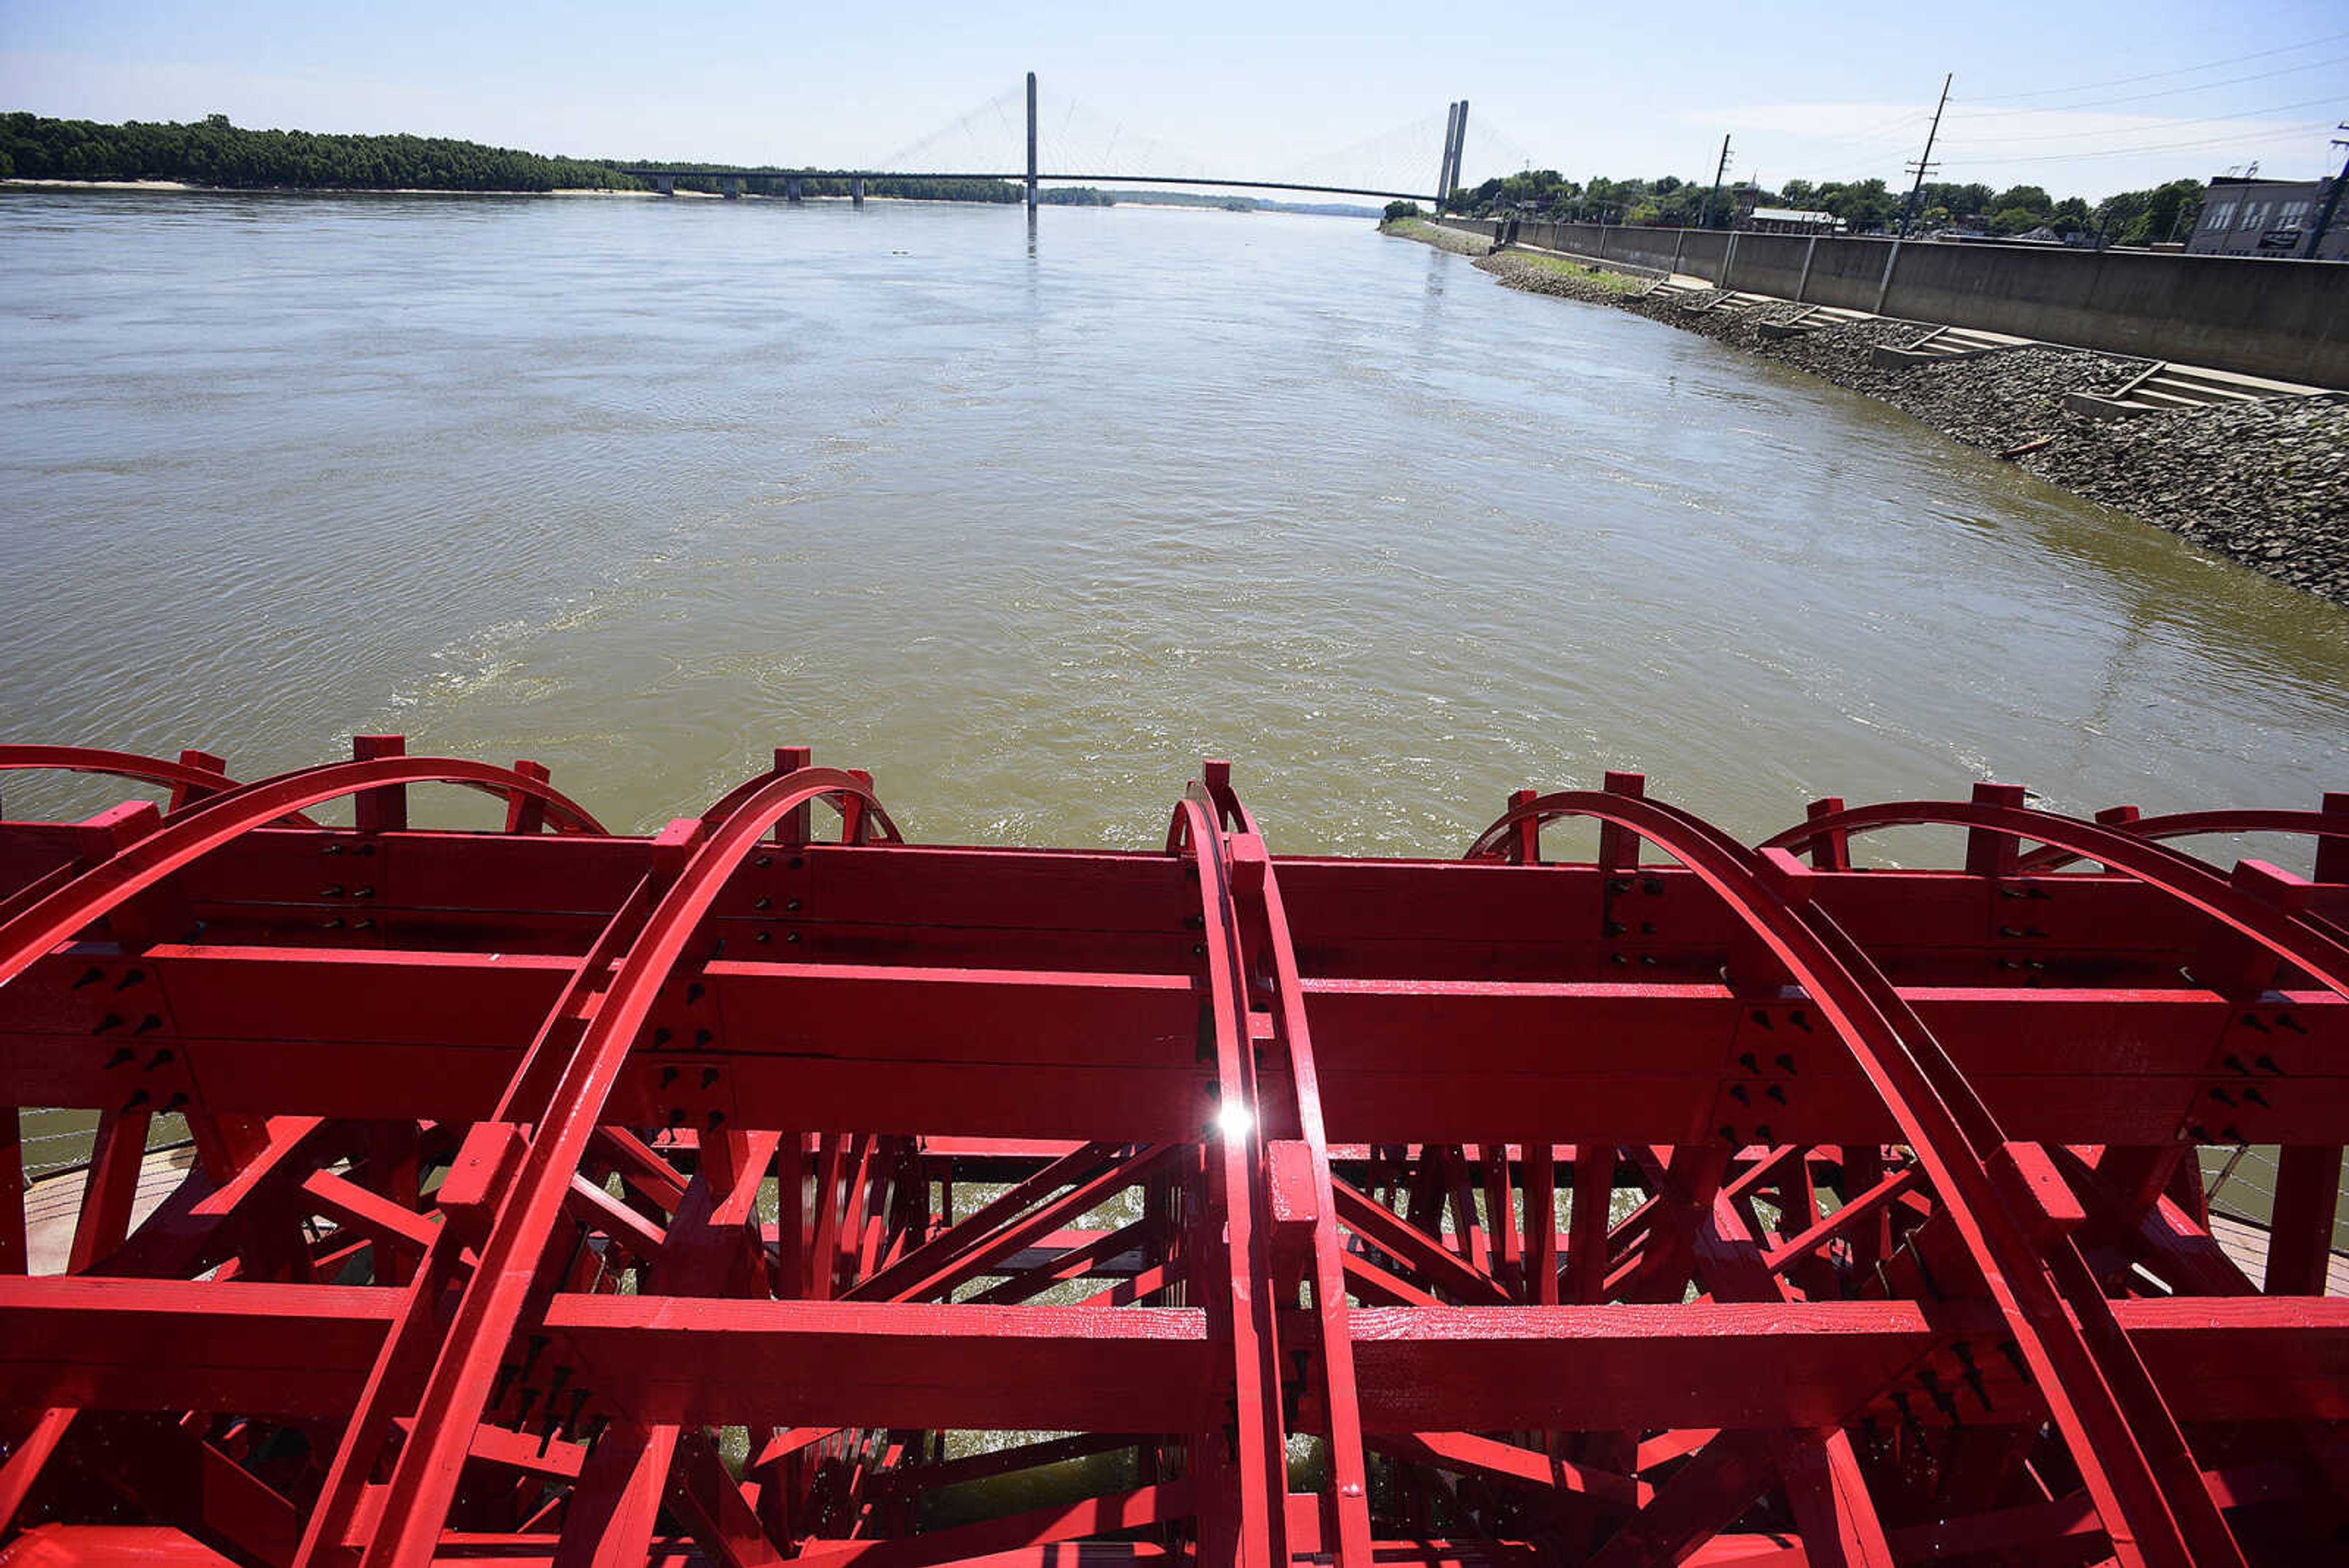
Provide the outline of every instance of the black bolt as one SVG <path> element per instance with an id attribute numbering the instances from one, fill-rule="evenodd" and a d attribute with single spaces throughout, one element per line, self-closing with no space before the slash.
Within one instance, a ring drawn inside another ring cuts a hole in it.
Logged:
<path id="1" fill-rule="evenodd" d="M 2244 1026 L 2263 1033 L 2270 1032 L 2266 1023 L 2255 1014 L 2247 1012 L 2241 1017 L 2241 1022 Z"/>
<path id="2" fill-rule="evenodd" d="M 134 1054 L 129 1047 L 119 1047 L 102 1065 L 107 1069 L 111 1069 L 134 1060 Z"/>
<path id="3" fill-rule="evenodd" d="M 122 1108 L 124 1112 L 130 1111 L 146 1103 L 150 1097 L 147 1090 L 142 1088 L 134 1092 L 125 1103 Z"/>
<path id="4" fill-rule="evenodd" d="M 1986 1390 L 1986 1382 L 1975 1360 L 1971 1345 L 1960 1340 L 1952 1346 L 1953 1352 L 1961 1367 L 1964 1379 L 1977 1398 L 1986 1410 L 1993 1407 Z"/>
<path id="5" fill-rule="evenodd" d="M 766 855 L 760 855 L 754 858 L 754 866 L 759 868 L 765 868 L 770 867 L 773 861 L 771 856 Z"/>
<path id="6" fill-rule="evenodd" d="M 2248 1102 L 2264 1108 L 2269 1107 L 2271 1103 L 2261 1090 L 2254 1086 L 2247 1088 L 2244 1092 L 2244 1097 Z"/>
<path id="7" fill-rule="evenodd" d="M 172 1112 L 188 1103 L 188 1096 L 183 1092 L 174 1092 L 160 1108 L 165 1113 Z"/>
<path id="8" fill-rule="evenodd" d="M 345 890 L 342 885 L 337 884 L 329 886 L 323 889 L 320 897 L 325 898 L 338 898 L 343 896 Z"/>
<path id="9" fill-rule="evenodd" d="M 667 1118 L 667 1125 L 674 1127 L 681 1126 L 686 1119 L 686 1112 L 681 1106 L 670 1109 Z"/>
<path id="10" fill-rule="evenodd" d="M 2223 1064 L 2228 1069 L 2240 1075 L 2248 1075 L 2250 1070 L 2244 1064 L 2240 1056 L 2233 1054 L 2230 1054 L 2223 1058 Z"/>
<path id="11" fill-rule="evenodd" d="M 167 1047 L 158 1050 L 148 1063 L 145 1070 L 153 1071 L 174 1059 L 174 1052 Z"/>
<path id="12" fill-rule="evenodd" d="M 1629 878 L 1615 877 L 1608 879 L 1605 891 L 1611 896 L 1618 896 L 1628 893 L 1630 889 L 1632 884 Z"/>
<path id="13" fill-rule="evenodd" d="M 1741 1105 L 1751 1105 L 1751 1096 L 1745 1085 L 1740 1084 L 1732 1085 L 1730 1093 Z"/>
<path id="14" fill-rule="evenodd" d="M 666 1044 L 672 1037 L 671 1031 L 664 1027 L 657 1027 L 653 1031 L 652 1044 L 657 1047 Z"/>
<path id="15" fill-rule="evenodd" d="M 358 898 L 367 898 L 374 896 L 375 890 L 371 886 L 361 886 L 354 890 L 353 897 Z"/>
<path id="16" fill-rule="evenodd" d="M 752 908 L 756 910 L 764 910 L 771 908 L 771 898 L 763 895 L 755 898 L 752 901 Z"/>
<path id="17" fill-rule="evenodd" d="M 1655 922 L 1644 919 L 1640 924 L 1640 934 L 1651 936 L 1657 934 L 1658 928 Z"/>
<path id="18" fill-rule="evenodd" d="M 706 992 L 706 986 L 698 981 L 688 983 L 686 994 L 686 1002 L 689 1005 L 698 1002 Z"/>
<path id="19" fill-rule="evenodd" d="M 762 929 L 754 934 L 753 938 L 754 945 L 767 945 L 771 943 L 772 939 L 772 932 Z"/>
<path id="20" fill-rule="evenodd" d="M 2294 1033 L 2305 1035 L 2309 1033 L 2305 1026 L 2295 1015 L 2289 1013 L 2279 1013 L 2276 1017 L 2276 1023 L 2280 1026 Z"/>
<path id="21" fill-rule="evenodd" d="M 104 1015 L 92 1031 L 93 1034 L 103 1033 L 122 1024 L 124 1021 L 119 1014 L 109 1013 Z"/>
<path id="22" fill-rule="evenodd" d="M 1811 1031 L 1812 1025 L 1805 1010 L 1797 1008 L 1792 1011 L 1789 1015 L 1789 1020 L 1796 1029 L 1807 1033 Z"/>
<path id="23" fill-rule="evenodd" d="M 1738 1059 L 1740 1064 L 1750 1072 L 1758 1072 L 1758 1057 L 1754 1052 L 1747 1051 L 1741 1054 Z"/>
<path id="24" fill-rule="evenodd" d="M 802 868 L 804 863 L 803 857 L 792 856 L 787 862 L 788 867 L 794 870 Z"/>
<path id="25" fill-rule="evenodd" d="M 1783 1106 L 1788 1103 L 1786 1095 L 1782 1085 L 1772 1084 L 1766 1090 L 1768 1097 Z"/>
<path id="26" fill-rule="evenodd" d="M 1755 1008 L 1749 1012 L 1749 1021 L 1758 1027 L 1767 1030 L 1775 1027 L 1772 1018 L 1765 1010 Z"/>
<path id="27" fill-rule="evenodd" d="M 801 932 L 792 929 L 785 934 L 785 943 L 792 945 L 799 944 L 802 940 Z M 1198 949 L 1194 950 L 1204 952 L 1204 949 Z"/>
<path id="28" fill-rule="evenodd" d="M 1775 1059 L 1777 1064 L 1790 1075 L 1796 1075 L 1798 1071 L 1795 1060 L 1791 1053 L 1781 1053 Z"/>
<path id="29" fill-rule="evenodd" d="M 2209 1090 L 2209 1097 L 2226 1106 L 2232 1106 L 2237 1103 L 2232 1096 L 2221 1087 L 2214 1087 Z"/>
<path id="30" fill-rule="evenodd" d="M 2275 1062 L 2271 1055 L 2262 1054 L 2256 1058 L 2256 1064 L 2261 1070 L 2280 1075 L 2283 1075 L 2283 1070 Z"/>
<path id="31" fill-rule="evenodd" d="M 705 1089 L 711 1087 L 716 1084 L 720 1075 L 719 1069 L 714 1065 L 703 1068 L 700 1077 L 700 1086 Z"/>
<path id="32" fill-rule="evenodd" d="M 1720 1137 L 1733 1145 L 1737 1145 L 1738 1141 L 1733 1127 L 1730 1125 L 1725 1124 L 1718 1129 Z"/>
<path id="33" fill-rule="evenodd" d="M 1766 1124 L 1758 1124 L 1755 1129 L 1755 1138 L 1757 1142 L 1766 1145 L 1775 1141 L 1770 1126 Z"/>
<path id="34" fill-rule="evenodd" d="M 795 898 L 786 899 L 785 908 L 787 912 L 797 912 L 802 908 L 802 900 Z"/>
<path id="35" fill-rule="evenodd" d="M 1642 879 L 1641 889 L 1644 894 L 1650 896 L 1661 896 L 1665 890 L 1665 885 L 1661 877 L 1649 877 Z"/>
<path id="36" fill-rule="evenodd" d="M 679 1070 L 676 1065 L 667 1065 L 661 1069 L 658 1080 L 658 1087 L 667 1088 L 678 1075 Z"/>
<path id="37" fill-rule="evenodd" d="M 338 856 L 344 853 L 344 846 L 338 842 L 329 842 L 324 846 L 323 853 L 328 857 Z"/>
<path id="38" fill-rule="evenodd" d="M 710 1029 L 701 1028 L 695 1031 L 693 1045 L 697 1049 L 706 1048 L 714 1041 L 714 1033 Z"/>
<path id="39" fill-rule="evenodd" d="M 714 1129 L 724 1124 L 727 1119 L 726 1115 L 722 1110 L 713 1109 L 708 1113 L 707 1125 L 709 1128 Z"/>
<path id="40" fill-rule="evenodd" d="M 1626 933 L 1628 927 L 1622 922 L 1609 919 L 1603 923 L 1603 934 L 1610 938 L 1619 936 Z"/>

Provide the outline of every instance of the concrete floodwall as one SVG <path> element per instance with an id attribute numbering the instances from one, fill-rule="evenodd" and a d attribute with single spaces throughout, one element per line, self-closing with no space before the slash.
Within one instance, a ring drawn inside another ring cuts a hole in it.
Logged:
<path id="1" fill-rule="evenodd" d="M 1713 280 L 1732 288 L 1792 299 L 1803 284 L 1805 260 L 1810 249 L 1809 237 L 1743 232 L 1733 234 L 1733 245 L 1725 260 L 1725 271 Z"/>
<path id="2" fill-rule="evenodd" d="M 1597 259 L 1696 275 L 1732 288 L 1928 322 L 1982 329 L 2157 359 L 2173 360 L 2333 388 L 2349 388 L 2349 264 L 2068 248 L 1642 228 L 1519 222 L 1519 243 Z M 1451 219 L 1455 225 L 1496 237 L 1500 224 Z"/>

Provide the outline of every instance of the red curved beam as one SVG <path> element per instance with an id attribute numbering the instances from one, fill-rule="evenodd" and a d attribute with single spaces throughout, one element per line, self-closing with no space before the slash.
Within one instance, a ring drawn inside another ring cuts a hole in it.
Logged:
<path id="1" fill-rule="evenodd" d="M 335 763 L 300 770 L 226 791 L 174 815 L 165 826 L 56 890 L 0 927 L 0 984 L 119 904 L 243 834 L 297 811 L 367 788 L 389 784 L 452 783 L 509 796 L 518 793 L 546 802 L 550 815 L 582 825 L 581 831 L 603 831 L 582 809 L 552 787 L 505 768 L 460 759 L 390 757 L 369 761 Z"/>
<path id="2" fill-rule="evenodd" d="M 1822 816 L 1765 842 L 1760 849 L 1795 851 L 1824 831 L 1866 832 L 1899 826 L 1951 826 L 1987 829 L 2042 844 L 2077 858 L 2093 860 L 2147 883 L 2302 968 L 2335 993 L 2349 999 L 2349 947 L 2300 919 L 2244 893 L 2207 863 L 2123 830 L 2026 807 L 1954 802 L 1900 801 L 1855 808 Z M 1497 858 L 1499 843 L 1524 817 L 1537 815 L 1539 800 L 1511 810 L 1480 835 L 1465 858 Z"/>
<path id="3" fill-rule="evenodd" d="M 208 798 L 240 787 L 236 781 L 219 772 L 195 767 L 182 762 L 101 748 L 26 744 L 0 744 L 0 772 L 26 771 L 60 771 L 114 777 L 197 794 L 183 811 Z M 296 814 L 290 814 L 304 826 L 316 826 Z"/>
<path id="4" fill-rule="evenodd" d="M 1285 1508 L 1286 1459 L 1274 1301 L 1253 1282 L 1270 1277 L 1269 1214 L 1263 1202 L 1264 1128 L 1247 1022 L 1250 1014 L 1221 805 L 1196 784 L 1176 807 L 1169 830 L 1169 851 L 1189 858 L 1197 870 L 1206 974 L 1218 1085 L 1217 1116 L 1201 1134 L 1211 1173 L 1194 1241 L 1202 1258 L 1225 1264 L 1223 1275 L 1198 1281 L 1212 1334 L 1229 1345 L 1232 1402 L 1237 1417 L 1228 1459 L 1216 1438 L 1194 1446 L 1203 1463 L 1196 1555 L 1244 1568 L 1277 1568 L 1289 1561 Z M 1247 1117 L 1243 1126 L 1230 1116 L 1235 1106 Z"/>
<path id="5" fill-rule="evenodd" d="M 2147 842 L 2208 835 L 2270 833 L 2303 836 L 2349 838 L 2349 819 L 2339 815 L 2289 809 L 2229 808 L 2143 818 L 2126 824 L 2098 825 Z M 1794 853 L 1805 853 L 1817 841 L 1837 834 L 1852 835 L 1895 826 L 1917 825 L 1921 818 L 1891 819 L 1878 814 L 1923 806 L 1930 803 L 1901 802 L 1834 811 L 1795 825 L 1763 841 L 1756 848 L 1783 848 Z M 2044 871 L 2093 857 L 2049 844 L 2021 857 L 2015 867 L 2019 875 Z"/>
<path id="6" fill-rule="evenodd" d="M 1522 801 L 1479 836 L 1468 857 L 1487 858 L 1523 823 L 1589 816 L 1635 833 L 1686 865 L 1764 943 L 1842 1040 L 1923 1164 L 2049 1405 L 2121 1561 L 2180 1568 L 2244 1562 L 2170 1414 L 2086 1268 L 2050 1265 L 1993 1183 L 1985 1158 L 2003 1139 L 1995 1121 L 1940 1046 L 1871 961 L 1822 910 L 1796 909 L 1762 879 L 1752 852 L 1708 823 L 1660 802 L 1596 792 L 1567 792 Z M 1965 807 L 1989 815 L 2039 816 L 2015 808 Z M 2128 845 L 2142 855 L 2168 856 L 2155 846 Z M 1798 875 L 1803 868 L 1790 859 L 1774 863 Z"/>
<path id="7" fill-rule="evenodd" d="M 817 770 L 802 765 L 797 768 L 781 767 L 741 784 L 702 813 L 702 822 L 714 829 L 776 780 L 806 773 L 820 772 L 849 781 L 845 786 L 826 794 L 841 795 L 861 806 L 853 820 L 843 810 L 843 843 L 870 843 L 876 828 L 884 843 L 904 843 L 903 836 L 874 793 L 871 775 L 861 770 Z"/>
<path id="8" fill-rule="evenodd" d="M 1249 872 L 1230 881 L 1246 930 L 1263 941 L 1276 1036 L 1285 1049 L 1301 1137 L 1309 1151 L 1316 1204 L 1313 1231 L 1313 1303 L 1321 1329 L 1317 1346 L 1328 1436 L 1329 1492 L 1337 1526 L 1333 1568 L 1370 1568 L 1373 1555 L 1368 1480 L 1351 1337 L 1348 1325 L 1343 1253 L 1336 1230 L 1336 1206 L 1318 1074 L 1294 944 L 1273 864 L 1255 819 L 1229 785 L 1227 763 L 1216 763 L 1206 768 L 1206 790 L 1222 821 L 1237 826 L 1223 834 L 1222 858 L 1232 866 L 1245 854 Z"/>
<path id="9" fill-rule="evenodd" d="M 2349 817 L 2310 811 L 2244 808 L 2174 814 L 2109 826 L 2134 837 L 2153 841 L 2211 835 L 2264 833 L 2349 839 Z M 2020 875 L 2052 869 L 2086 857 L 2077 854 L 2044 846 L 2019 857 L 2015 867 Z"/>
<path id="10" fill-rule="evenodd" d="M 840 770 L 804 768 L 761 784 L 701 841 L 623 957 L 608 990 L 570 1057 L 513 1179 L 456 1310 L 392 1476 L 384 1510 L 365 1560 L 370 1568 L 430 1563 L 497 1369 L 520 1319 L 566 1190 L 630 1050 L 695 930 L 715 904 L 726 882 L 768 832 L 797 807 L 827 796 L 847 795 L 878 808 L 864 781 Z"/>

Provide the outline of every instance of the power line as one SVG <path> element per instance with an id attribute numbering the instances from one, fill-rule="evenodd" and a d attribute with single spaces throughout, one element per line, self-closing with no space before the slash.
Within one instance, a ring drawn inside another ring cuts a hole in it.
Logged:
<path id="1" fill-rule="evenodd" d="M 2293 52 L 2348 39 L 2349 31 L 2290 45 L 2167 70 L 2048 88 L 2006 94 L 1986 95 L 1973 101 L 2011 101 L 2163 78 Z"/>
<path id="2" fill-rule="evenodd" d="M 2199 125 L 2227 123 L 2255 119 L 2261 116 L 2330 105 L 2340 101 L 2337 95 L 2243 111 L 2234 114 L 2200 117 L 2186 119 L 2161 120 L 2152 124 L 2118 130 L 2109 128 L 2029 136 L 1979 139 L 1962 138 L 1963 146 L 2001 146 L 2019 143 L 2092 138 L 2107 139 L 2134 130 L 2165 134 L 2175 130 Z M 1953 126 L 1953 135 L 1961 133 Z"/>
<path id="3" fill-rule="evenodd" d="M 2240 134 L 2165 145 L 2125 147 L 2090 152 L 2047 154 L 2021 154 L 1985 159 L 1961 158 L 1955 161 L 1962 167 L 2009 165 L 2020 163 L 2047 163 L 2151 154 L 2241 145 L 2246 138 Z M 2311 122 L 2277 130 L 2275 139 L 2309 134 L 2325 130 L 2323 122 Z"/>
<path id="4" fill-rule="evenodd" d="M 1960 115 L 1960 120 L 1983 120 L 2076 111 L 2118 104 L 2168 98 L 2348 64 L 2349 57 L 2341 57 L 2303 65 L 2234 78 L 2214 82 L 2170 88 L 2106 99 L 2037 108 L 2000 110 L 1973 115 Z M 1961 105 L 1973 100 L 1960 100 Z"/>

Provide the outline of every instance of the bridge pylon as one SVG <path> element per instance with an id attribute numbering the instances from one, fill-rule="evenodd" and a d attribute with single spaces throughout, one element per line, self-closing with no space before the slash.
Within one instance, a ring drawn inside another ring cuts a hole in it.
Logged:
<path id="1" fill-rule="evenodd" d="M 1026 79 L 1027 127 L 1026 149 L 1027 152 L 1025 192 L 1027 210 L 1032 215 L 1037 212 L 1038 202 L 1038 107 L 1036 73 L 1030 71 Z"/>

